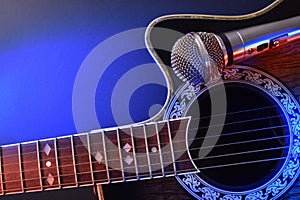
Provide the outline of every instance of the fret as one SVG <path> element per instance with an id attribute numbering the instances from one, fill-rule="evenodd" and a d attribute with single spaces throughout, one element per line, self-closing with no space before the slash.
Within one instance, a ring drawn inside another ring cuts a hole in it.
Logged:
<path id="1" fill-rule="evenodd" d="M 137 161 L 136 148 L 134 140 L 133 132 L 133 128 L 134 127 L 130 126 L 130 131 L 131 141 L 130 141 L 132 145 L 132 151 L 134 160 L 135 170 L 136 176 L 138 180 L 139 178 L 138 168 L 137 165 Z"/>
<path id="2" fill-rule="evenodd" d="M 146 140 L 148 140 L 145 126 L 143 123 L 143 130 L 144 134 L 145 146 L 146 154 L 148 163 L 149 171 L 150 178 L 152 178 L 152 172 L 150 160 L 149 151 L 148 141 Z"/>
<path id="3" fill-rule="evenodd" d="M 39 181 L 41 186 L 41 190 L 43 189 L 42 176 L 41 163 L 40 152 L 39 141 L 37 141 L 36 144 L 36 151 L 37 149 L 36 154 L 38 162 L 37 166 L 38 164 L 39 176 L 40 180 Z"/>
<path id="4" fill-rule="evenodd" d="M 174 154 L 173 154 L 176 160 L 176 169 L 178 173 L 196 172 L 198 170 L 197 169 L 194 165 L 190 157 L 188 152 L 188 148 L 189 144 L 186 140 L 187 128 L 189 126 L 190 120 L 190 116 L 185 118 L 173 120 L 169 120 L 169 124 L 171 136 L 174 140 L 173 144 Z"/>
<path id="5" fill-rule="evenodd" d="M 77 171 L 75 159 L 74 144 L 74 138 L 72 134 L 71 139 L 71 146 L 72 154 L 73 168 L 75 175 L 75 180 L 76 186 L 78 186 Z"/>
<path id="6" fill-rule="evenodd" d="M 18 147 L 18 157 L 19 161 L 18 159 L 19 163 L 20 176 L 22 188 L 22 192 L 24 192 L 24 183 L 23 179 L 24 181 L 23 174 L 22 164 L 21 151 L 21 146 L 19 142 Z"/>
<path id="7" fill-rule="evenodd" d="M 57 160 L 57 154 L 56 139 L 49 139 L 47 140 L 41 140 L 40 143 L 39 147 L 40 151 L 40 162 L 42 178 L 43 187 L 45 190 L 56 189 L 60 188 L 59 168 Z"/>
<path id="8" fill-rule="evenodd" d="M 2 170 L 3 167 L 2 156 L 3 158 L 2 153 L 2 149 L 0 149 L 0 195 L 3 195 L 4 193 L 4 189 L 3 184 L 4 186 L 3 179 L 3 168 Z"/>
<path id="9" fill-rule="evenodd" d="M 91 178 L 92 182 L 91 180 L 91 184 L 94 184 L 95 183 L 94 178 L 92 163 L 92 155 L 90 143 L 90 138 L 88 133 L 86 134 L 88 149 L 87 147 L 89 162 L 90 166 Z"/>
<path id="10" fill-rule="evenodd" d="M 121 149 L 122 151 L 120 141 L 119 130 L 119 129 L 116 129 L 117 137 L 117 141 L 119 152 L 120 166 L 122 174 L 123 181 L 125 180 L 124 171 L 123 165 L 122 154 Z"/>
<path id="11" fill-rule="evenodd" d="M 106 149 L 107 158 L 107 162 L 108 164 L 110 181 L 113 182 L 123 182 L 124 180 L 124 175 L 122 171 L 122 162 L 120 153 L 120 149 L 118 137 L 118 131 L 116 130 L 107 130 L 105 131 L 104 132 L 104 141 Z"/>
<path id="12" fill-rule="evenodd" d="M 161 147 L 162 146 L 160 140 L 158 125 L 159 124 L 155 123 L 155 128 L 157 141 L 158 147 L 159 158 L 161 166 L 161 171 L 163 176 L 165 176 L 165 174 L 163 160 L 162 152 Z"/>
<path id="13" fill-rule="evenodd" d="M 162 172 L 163 167 L 161 155 L 161 151 L 160 149 L 158 133 L 156 123 L 149 123 L 145 125 L 145 131 L 147 139 L 148 148 L 149 156 L 150 161 L 149 162 L 151 167 L 152 173 L 152 177 L 154 178 L 163 177 L 163 170 Z"/>
<path id="14" fill-rule="evenodd" d="M 41 174 L 38 155 L 39 155 L 38 143 L 36 140 L 35 142 L 23 143 L 21 144 L 23 165 L 24 189 L 26 192 L 41 191 L 42 189 Z"/>
<path id="15" fill-rule="evenodd" d="M 72 136 L 67 136 L 65 137 L 61 137 L 57 138 L 57 150 L 58 160 L 60 179 L 60 183 L 63 188 L 68 187 L 77 186 L 76 173 L 74 162 L 74 156 L 72 140 Z"/>
<path id="16" fill-rule="evenodd" d="M 172 134 L 169 121 L 166 121 L 167 127 L 169 138 L 169 143 L 171 152 L 171 156 L 173 165 L 173 169 L 176 176 L 176 169 L 177 171 L 176 166 L 176 164 L 174 155 L 173 142 L 172 138 Z"/>
<path id="17" fill-rule="evenodd" d="M 165 176 L 170 176 L 174 175 L 175 171 L 173 158 L 174 158 L 172 154 L 173 154 L 170 143 L 171 142 L 170 139 L 168 125 L 166 121 L 162 121 L 157 123 L 158 133 L 159 134 L 160 146 L 162 157 L 163 168 Z"/>
<path id="18" fill-rule="evenodd" d="M 147 179 L 151 177 L 149 165 L 149 161 L 147 153 L 146 139 L 145 138 L 144 127 L 141 125 L 135 125 L 137 126 L 132 126 L 132 132 L 134 140 L 134 144 L 136 157 L 137 164 L 136 162 L 138 174 L 138 175 L 140 179 Z"/>
<path id="19" fill-rule="evenodd" d="M 24 191 L 22 177 L 22 172 L 20 166 L 21 166 L 20 157 L 19 152 L 20 154 L 20 144 L 16 144 L 12 145 L 2 146 L 2 153 L 3 173 L 3 183 L 4 193 L 9 194 L 16 193 L 20 193 Z"/>
<path id="20" fill-rule="evenodd" d="M 61 186 L 61 180 L 60 175 L 59 164 L 58 157 L 58 153 L 57 149 L 58 151 L 57 144 L 57 140 L 55 137 L 54 142 L 54 151 L 56 164 L 57 172 L 57 180 L 60 188 Z"/>
<path id="21" fill-rule="evenodd" d="M 92 160 L 90 151 L 89 136 L 86 132 L 85 134 L 80 134 L 76 135 L 73 137 L 74 143 L 74 153 L 75 153 L 74 157 L 76 162 L 76 166 L 78 183 L 80 186 L 85 185 L 92 185 L 94 182 L 92 168 Z"/>
<path id="22" fill-rule="evenodd" d="M 126 181 L 133 180 L 137 180 L 138 178 L 137 173 L 136 160 L 134 152 L 132 132 L 130 127 L 119 128 L 119 135 L 118 133 L 120 144 L 120 153 L 124 171 L 124 176 Z"/>
<path id="23" fill-rule="evenodd" d="M 110 180 L 108 171 L 108 167 L 105 144 L 103 141 L 104 141 L 104 135 L 103 131 L 98 131 L 96 132 L 94 131 L 89 134 L 90 148 L 90 153 L 92 156 L 92 167 L 93 175 L 95 183 L 108 183 Z"/>

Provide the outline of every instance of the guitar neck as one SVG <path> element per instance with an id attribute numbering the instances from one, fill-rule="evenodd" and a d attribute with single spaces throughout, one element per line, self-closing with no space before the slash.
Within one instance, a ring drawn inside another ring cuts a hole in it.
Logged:
<path id="1" fill-rule="evenodd" d="M 94 131 L 87 133 L 23 143 L 1 146 L 0 191 L 1 195 L 8 194 L 74 187 L 110 183 L 170 176 L 190 172 L 196 171 L 188 154 L 186 138 L 186 133 L 190 118 L 180 118 L 180 119 L 164 121 L 99 130 Z"/>

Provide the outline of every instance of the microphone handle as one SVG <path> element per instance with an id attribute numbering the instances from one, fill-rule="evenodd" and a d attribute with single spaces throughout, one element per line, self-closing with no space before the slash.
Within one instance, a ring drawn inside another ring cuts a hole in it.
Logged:
<path id="1" fill-rule="evenodd" d="M 223 33 L 218 35 L 225 46 L 227 51 L 227 55 L 225 54 L 226 63 L 230 64 L 234 63 L 238 63 L 251 57 L 266 51 L 270 49 L 278 47 L 288 42 L 292 41 L 296 39 L 300 39 L 300 16 L 290 18 L 279 21 L 269 23 L 251 27 L 242 29 L 235 30 Z"/>

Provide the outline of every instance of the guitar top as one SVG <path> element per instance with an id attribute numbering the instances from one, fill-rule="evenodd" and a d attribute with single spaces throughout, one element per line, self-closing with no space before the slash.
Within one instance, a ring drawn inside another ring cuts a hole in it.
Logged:
<path id="1" fill-rule="evenodd" d="M 180 90 L 184 91 L 181 87 L 182 83 L 169 66 L 171 66 L 171 58 L 170 53 L 173 45 L 182 35 L 178 34 L 178 37 L 168 37 L 157 29 L 164 28 L 178 31 L 184 34 L 191 32 L 199 32 L 197 31 L 217 33 L 274 21 L 299 15 L 299 11 L 292 9 L 293 2 L 284 2 L 273 9 L 261 15 L 248 16 L 248 18 L 244 16 L 238 17 L 232 16 L 182 15 L 177 15 L 163 16 L 154 21 L 148 31 L 147 39 L 150 51 L 157 62 L 170 79 L 175 95 L 182 95 L 185 93 L 175 91 Z M 299 191 L 297 191 L 299 183 L 298 178 L 294 178 L 293 186 L 285 190 L 284 195 L 280 196 L 276 196 L 277 192 L 284 188 L 279 185 L 284 183 L 278 182 L 278 188 L 273 185 L 278 190 L 273 197 L 264 192 L 264 188 L 255 195 L 242 196 L 240 190 L 233 187 L 227 188 L 215 182 L 220 182 L 224 181 L 213 177 L 213 181 L 206 177 L 205 170 L 204 175 L 194 176 L 178 176 L 176 180 L 169 178 L 162 180 L 158 180 L 148 181 L 142 185 L 137 185 L 131 182 L 128 186 L 124 185 L 125 190 L 130 194 L 134 193 L 136 198 L 141 195 L 143 199 L 154 199 L 158 198 L 167 199 L 191 199 L 195 198 L 204 199 L 218 199 L 227 198 L 231 199 L 250 198 L 258 199 L 281 198 L 285 199 L 296 198 L 300 195 Z M 291 97 L 295 97 L 295 103 L 299 105 L 300 93 L 300 72 L 299 68 L 300 58 L 300 41 L 296 40 L 279 48 L 274 48 L 267 52 L 244 61 L 238 64 L 243 66 L 247 66 L 254 69 L 258 69 L 269 74 L 276 79 L 280 80 L 291 92 Z M 234 176 L 232 174 L 233 179 L 242 179 L 249 173 L 255 176 L 253 172 L 245 170 L 244 173 Z M 161 38 L 169 38 L 168 47 L 160 48 Z M 118 186 L 112 186 L 111 190 L 107 188 L 107 195 L 109 199 L 115 197 L 110 193 Z M 178 112 L 184 110 L 184 106 L 177 109 L 174 105 L 173 109 Z M 236 191 L 236 192 L 223 194 L 220 190 Z M 178 101 L 184 105 L 190 103 L 179 99 L 173 102 Z M 298 145 L 292 146 L 290 148 L 298 148 Z M 234 98 L 241 98 L 237 94 Z M 296 126 L 299 126 L 299 122 L 296 122 Z M 229 173 L 226 169 L 223 173 Z M 203 183 L 206 187 L 200 187 Z M 171 117 L 173 112 L 167 116 Z M 249 187 L 246 191 L 253 189 Z M 130 188 L 139 188 L 137 190 Z M 168 32 L 164 34 L 170 34 L 170 32 Z M 235 107 L 239 107 L 238 103 Z M 297 166 L 294 170 L 298 170 Z M 299 113 L 299 107 L 297 108 Z"/>

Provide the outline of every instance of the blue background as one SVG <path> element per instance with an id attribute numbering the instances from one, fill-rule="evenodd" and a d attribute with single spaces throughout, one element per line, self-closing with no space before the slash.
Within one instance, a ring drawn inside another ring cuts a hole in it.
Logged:
<path id="1" fill-rule="evenodd" d="M 238 1 L 229 0 L 223 1 L 218 0 L 208 1 L 189 0 L 181 1 L 168 0 L 160 1 L 78 1 L 62 0 L 50 1 L 29 0 L 25 1 L 6 0 L 1 2 L 0 11 L 0 125 L 0 144 L 5 144 L 77 133 L 73 120 L 72 109 L 72 95 L 74 82 L 78 71 L 83 61 L 93 48 L 108 38 L 114 35 L 127 30 L 140 27 L 146 27 L 152 20 L 163 15 L 175 13 L 232 14 L 242 14 L 252 12 L 265 6 L 271 0 L 257 1 L 250 1 L 246 0 Z M 127 54 L 114 62 L 101 81 L 103 87 L 98 87 L 96 98 L 96 113 L 106 116 L 110 115 L 110 96 L 109 91 L 121 75 L 138 64 L 154 62 L 146 49 Z M 129 109 L 136 110 L 149 101 L 163 104 L 164 100 L 160 95 L 166 95 L 165 89 L 160 88 L 157 95 L 142 97 L 146 90 L 140 89 L 134 98 L 141 98 L 137 101 L 133 99 Z M 104 127 L 117 125 L 111 118 L 100 117 L 99 123 Z M 131 112 L 135 121 L 144 120 L 149 112 L 138 114 Z M 115 43 L 111 49 L 107 49 L 108 53 L 118 47 Z M 116 66 L 123 66 L 122 71 Z M 98 128 L 86 125 L 91 129 Z"/>
<path id="2" fill-rule="evenodd" d="M 86 130 L 77 130 L 74 121 L 72 107 L 73 86 L 78 72 L 83 62 L 95 47 L 114 35 L 133 28 L 145 27 L 154 19 L 163 15 L 185 13 L 235 15 L 246 14 L 260 9 L 274 1 L 268 0 L 253 1 L 245 0 L 172 0 L 150 1 L 142 0 L 128 1 L 114 0 L 1 0 L 0 4 L 0 145 L 67 135 L 99 128 L 87 121 L 85 125 Z M 132 51 L 119 57 L 108 67 L 99 81 L 95 95 L 95 110 L 101 127 L 115 126 L 132 121 L 136 122 L 145 120 L 153 115 L 157 109 L 149 113 L 152 105 L 163 105 L 166 97 L 166 88 L 158 84 L 146 84 L 140 87 L 132 94 L 127 108 L 131 116 L 131 120 L 124 118 L 124 122 L 116 122 L 113 117 L 111 109 L 112 90 L 120 78 L 136 66 L 146 63 L 155 63 L 146 49 Z M 106 50 L 107 54 L 114 53 L 118 47 L 118 44 L 113 44 Z M 163 75 L 156 70 L 158 80 L 163 80 Z M 145 74 L 141 74 L 137 79 L 142 79 Z M 118 99 L 122 102 L 122 94 Z M 54 198 L 60 198 L 61 193 Z M 126 93 L 126 84 L 123 89 Z M 99 68 L 104 67 L 99 64 Z"/>

